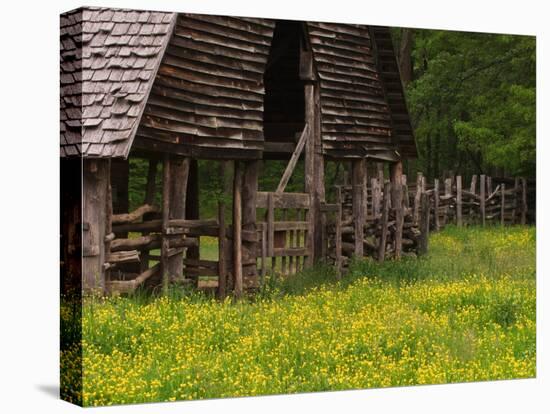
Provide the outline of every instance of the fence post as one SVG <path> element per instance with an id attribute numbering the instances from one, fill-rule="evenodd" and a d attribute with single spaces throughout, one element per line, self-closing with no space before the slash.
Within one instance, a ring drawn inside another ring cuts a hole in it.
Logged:
<path id="1" fill-rule="evenodd" d="M 415 225 L 418 224 L 420 211 L 420 206 L 422 187 L 422 177 L 423 179 L 422 173 L 419 172 L 417 175 L 416 186 L 416 191 L 414 200 L 413 221 Z"/>
<path id="2" fill-rule="evenodd" d="M 440 227 L 439 216 L 439 179 L 434 179 L 434 227 L 435 231 L 439 231 Z"/>
<path id="3" fill-rule="evenodd" d="M 389 211 L 390 203 L 390 183 L 386 183 L 384 186 L 383 203 L 383 207 L 381 223 L 381 233 L 378 254 L 378 261 L 380 262 L 384 261 L 385 257 L 386 246 L 388 229 Z"/>
<path id="4" fill-rule="evenodd" d="M 456 179 L 456 223 L 458 227 L 462 227 L 462 176 L 457 176 Z"/>
<path id="5" fill-rule="evenodd" d="M 419 245 L 418 250 L 418 254 L 421 255 L 427 254 L 428 250 L 429 227 L 430 215 L 430 206 L 429 195 L 425 192 L 423 192 L 421 198 L 421 209 L 420 232 L 421 232 Z"/>
<path id="6" fill-rule="evenodd" d="M 226 296 L 226 279 L 227 275 L 226 268 L 226 258 L 225 254 L 226 250 L 226 240 L 225 217 L 225 206 L 223 201 L 218 202 L 218 257 L 218 297 L 223 300 Z M 263 268 L 263 262 L 262 265 Z"/>
<path id="7" fill-rule="evenodd" d="M 526 224 L 527 206 L 527 190 L 526 179 L 522 177 L 521 179 L 522 193 L 522 199 L 521 220 L 521 224 L 524 225 Z"/>
<path id="8" fill-rule="evenodd" d="M 337 277 L 339 279 L 341 279 L 342 265 L 342 202 L 341 187 L 337 187 L 336 192 L 337 214 L 335 226 L 335 254 Z"/>
<path id="9" fill-rule="evenodd" d="M 485 190 L 486 192 L 486 186 L 485 175 L 481 173 L 480 178 L 480 204 L 481 222 L 482 226 L 485 226 L 485 217 L 486 219 L 485 210 L 485 204 L 486 198 L 485 200 L 486 195 Z"/>
<path id="10" fill-rule="evenodd" d="M 500 216 L 501 226 L 504 226 L 505 222 L 505 217 L 504 219 L 505 211 L 505 185 L 503 182 L 501 185 L 501 201 Z"/>

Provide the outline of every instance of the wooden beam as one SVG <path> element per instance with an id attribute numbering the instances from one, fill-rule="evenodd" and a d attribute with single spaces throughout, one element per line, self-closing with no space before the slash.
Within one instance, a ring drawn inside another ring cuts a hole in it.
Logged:
<path id="1" fill-rule="evenodd" d="M 501 186 L 501 195 L 500 214 L 500 222 L 501 226 L 504 226 L 505 222 L 505 183 L 502 183 Z"/>
<path id="2" fill-rule="evenodd" d="M 341 279 L 342 273 L 342 200 L 341 187 L 336 187 L 336 202 L 338 209 L 336 214 L 335 237 L 335 249 L 337 279 Z"/>
<path id="3" fill-rule="evenodd" d="M 479 183 L 480 191 L 480 203 L 481 225 L 485 227 L 486 217 L 486 212 L 485 208 L 486 198 L 486 184 L 485 175 L 481 173 L 480 178 L 480 185 Z"/>
<path id="4" fill-rule="evenodd" d="M 403 170 L 403 165 L 401 161 L 391 164 L 391 176 L 390 176 L 392 188 L 392 203 L 395 213 L 396 225 L 394 254 L 396 259 L 400 258 L 402 249 L 403 229 L 404 220 L 403 201 L 403 186 L 402 182 Z"/>
<path id="5" fill-rule="evenodd" d="M 260 161 L 256 160 L 243 162 L 242 206 L 242 257 L 253 260 L 253 264 L 248 264 L 244 263 L 243 273 L 246 277 L 247 284 L 244 288 L 258 286 L 256 259 L 258 255 L 258 242 L 256 225 L 258 178 Z"/>
<path id="6" fill-rule="evenodd" d="M 306 142 L 309 132 L 309 125 L 306 123 L 299 140 L 286 168 L 277 187 L 276 192 L 280 193 L 284 191 L 291 177 L 293 172 L 302 152 Z"/>
<path id="7" fill-rule="evenodd" d="M 195 159 L 190 159 L 189 170 L 185 211 L 185 218 L 187 219 L 196 220 L 200 218 L 199 182 L 199 170 L 198 161 Z M 189 259 L 199 259 L 200 255 L 200 246 L 187 249 L 186 256 Z"/>
<path id="8" fill-rule="evenodd" d="M 170 220 L 181 220 L 185 219 L 185 212 L 190 159 L 179 156 L 174 156 L 170 163 L 170 200 L 169 215 Z M 171 280 L 179 280 L 183 279 L 183 252 L 178 251 L 178 253 L 170 256 L 168 262 L 168 266 Z"/>
<path id="9" fill-rule="evenodd" d="M 219 230 L 218 237 L 218 289 L 217 294 L 219 299 L 225 299 L 227 292 L 226 290 L 227 286 L 227 272 L 226 245 L 225 211 L 225 205 L 222 200 L 218 204 L 218 226 Z"/>
<path id="10" fill-rule="evenodd" d="M 168 252 L 169 250 L 169 242 L 168 233 L 170 214 L 170 177 L 171 179 L 170 170 L 170 159 L 168 154 L 165 153 L 163 163 L 162 201 L 162 227 L 161 262 L 162 286 L 164 295 L 166 293 L 167 295 L 170 281 L 169 260 Z"/>
<path id="11" fill-rule="evenodd" d="M 381 232 L 378 249 L 378 261 L 382 263 L 385 259 L 388 229 L 389 213 L 391 198 L 391 188 L 390 183 L 385 183 L 384 187 L 383 200 L 382 212 L 381 223 Z"/>
<path id="12" fill-rule="evenodd" d="M 521 179 L 522 197 L 521 219 L 520 223 L 525 226 L 526 222 L 527 212 L 528 208 L 527 203 L 527 186 L 526 179 L 522 177 Z"/>
<path id="13" fill-rule="evenodd" d="M 116 214 L 112 216 L 112 224 L 130 223 L 142 218 L 145 214 L 153 212 L 159 212 L 159 207 L 152 205 L 146 204 L 139 207 L 135 210 L 129 213 Z"/>
<path id="14" fill-rule="evenodd" d="M 364 254 L 363 244 L 365 219 L 366 215 L 366 209 L 364 203 L 364 193 L 366 189 L 366 160 L 364 159 L 352 160 L 352 205 L 354 225 L 355 245 L 355 255 L 362 258 Z"/>
<path id="15" fill-rule="evenodd" d="M 105 249 L 107 198 L 110 176 L 110 165 L 109 160 L 95 160 L 83 159 L 82 218 L 82 286 L 84 293 L 94 294 L 103 293 L 105 288 L 105 276 L 104 265 L 106 256 Z"/>
<path id="16" fill-rule="evenodd" d="M 439 179 L 434 179 L 434 227 L 435 231 L 439 231 L 440 230 L 439 209 Z"/>
<path id="17" fill-rule="evenodd" d="M 233 193 L 233 262 L 234 266 L 233 270 L 234 276 L 234 296 L 237 298 L 241 298 L 243 294 L 243 278 L 241 237 L 242 227 L 242 197 L 243 175 L 243 167 L 241 162 L 237 161 L 235 163 Z"/>
<path id="18" fill-rule="evenodd" d="M 456 177 L 456 222 L 458 227 L 461 227 L 463 225 L 462 216 L 462 175 L 461 177 L 460 175 Z"/>
<path id="19" fill-rule="evenodd" d="M 428 250 L 429 231 L 430 215 L 430 206 L 429 195 L 424 191 L 421 196 L 421 207 L 420 230 L 420 237 L 418 249 L 418 254 L 423 255 L 427 254 Z"/>
<path id="20" fill-rule="evenodd" d="M 156 185 L 158 158 L 153 158 L 149 160 L 148 165 L 148 169 L 146 185 L 144 201 L 144 205 L 152 205 L 155 203 Z M 149 267 L 149 251 L 144 251 L 141 258 L 141 273 L 145 272 Z M 148 233 L 146 232 L 142 235 L 146 236 Z M 147 215 L 143 217 L 147 219 Z"/>

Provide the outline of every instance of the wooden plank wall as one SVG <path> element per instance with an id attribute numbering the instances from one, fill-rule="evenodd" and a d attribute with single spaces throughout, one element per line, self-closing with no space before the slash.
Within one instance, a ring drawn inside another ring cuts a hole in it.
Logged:
<path id="1" fill-rule="evenodd" d="M 173 34 L 159 68 L 137 135 L 136 146 L 152 149 L 164 148 L 195 157 L 231 159 L 245 159 L 260 158 L 263 147 L 263 107 L 264 93 L 263 78 L 275 22 L 260 19 L 188 14 L 179 14 Z"/>

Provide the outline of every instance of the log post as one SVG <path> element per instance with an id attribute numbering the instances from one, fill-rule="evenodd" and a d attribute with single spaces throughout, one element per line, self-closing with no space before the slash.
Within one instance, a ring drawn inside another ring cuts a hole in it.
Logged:
<path id="1" fill-rule="evenodd" d="M 422 190 L 422 177 L 423 179 L 422 173 L 419 172 L 417 175 L 416 186 L 416 191 L 414 199 L 413 221 L 415 225 L 417 225 L 419 221 L 420 210 L 420 206 Z"/>
<path id="2" fill-rule="evenodd" d="M 364 203 L 364 196 L 366 176 L 366 160 L 364 159 L 352 160 L 352 205 L 354 225 L 355 245 L 355 255 L 362 258 L 364 254 L 363 242 L 364 238 L 364 230 L 366 209 Z"/>
<path id="3" fill-rule="evenodd" d="M 392 164 L 391 165 L 391 172 L 390 176 L 392 189 L 392 203 L 395 213 L 396 226 L 395 239 L 395 246 L 394 250 L 395 258 L 399 259 L 401 255 L 404 218 L 403 205 L 403 191 L 402 178 L 403 166 L 401 160 Z"/>
<path id="4" fill-rule="evenodd" d="M 187 190 L 185 210 L 186 218 L 189 219 L 196 220 L 200 218 L 199 195 L 199 179 L 198 162 L 195 158 L 190 160 L 189 168 Z M 186 258 L 198 260 L 200 257 L 200 247 L 198 244 L 197 246 L 188 248 L 186 254 Z"/>
<path id="5" fill-rule="evenodd" d="M 382 263 L 385 259 L 385 256 L 387 240 L 388 229 L 389 213 L 391 198 L 391 187 L 390 183 L 384 183 L 384 189 L 382 207 L 381 228 L 381 232 L 378 249 L 378 261 Z"/>
<path id="6" fill-rule="evenodd" d="M 223 201 L 218 202 L 218 290 L 217 292 L 218 298 L 223 300 L 226 296 L 227 271 L 226 248 L 226 239 L 225 216 L 225 205 Z"/>
<path id="7" fill-rule="evenodd" d="M 439 179 L 434 179 L 434 227 L 435 231 L 439 231 L 440 229 L 439 212 Z"/>
<path id="8" fill-rule="evenodd" d="M 168 233 L 170 214 L 170 187 L 171 189 L 170 180 L 171 177 L 170 172 L 170 158 L 168 154 L 165 154 L 163 162 L 163 172 L 162 195 L 162 231 L 161 254 L 161 263 L 162 285 L 163 293 L 167 295 L 170 281 L 169 257 L 168 253 L 169 249 L 169 242 Z"/>
<path id="9" fill-rule="evenodd" d="M 341 279 L 342 273 L 342 200 L 341 187 L 337 187 L 336 192 L 336 198 L 337 208 L 335 228 L 335 256 L 337 276 L 338 279 Z"/>
<path id="10" fill-rule="evenodd" d="M 174 156 L 170 162 L 169 171 L 170 171 L 169 210 L 169 219 L 185 219 L 185 213 L 187 188 L 190 160 L 188 157 Z M 168 259 L 168 269 L 170 281 L 183 278 L 183 249 L 182 251 L 172 255 Z"/>
<path id="11" fill-rule="evenodd" d="M 462 222 L 462 175 L 461 177 L 460 175 L 456 177 L 456 223 L 458 227 L 461 227 L 463 223 Z"/>
<path id="12" fill-rule="evenodd" d="M 155 201 L 156 185 L 156 181 L 158 160 L 155 158 L 149 160 L 146 187 L 144 200 L 144 204 L 149 205 L 153 205 Z M 146 250 L 142 253 L 141 258 L 141 273 L 142 273 L 149 268 L 149 251 Z M 143 235 L 147 235 L 149 233 L 145 231 Z"/>
<path id="13" fill-rule="evenodd" d="M 528 206 L 527 205 L 527 188 L 526 179 L 522 177 L 521 180 L 522 194 L 522 198 L 521 219 L 521 224 L 524 225 L 526 224 L 527 210 Z"/>
<path id="14" fill-rule="evenodd" d="M 471 180 L 470 191 L 471 193 L 476 194 L 477 182 L 477 175 L 473 175 Z"/>
<path id="15" fill-rule="evenodd" d="M 83 159 L 82 218 L 82 285 L 84 293 L 94 294 L 103 293 L 105 288 L 105 273 L 104 266 L 106 257 L 105 250 L 107 203 L 107 196 L 110 178 L 110 160 Z"/>
<path id="16" fill-rule="evenodd" d="M 513 207 L 512 212 L 512 223 L 510 224 L 516 224 L 517 222 L 517 216 L 518 210 L 517 212 L 518 204 L 519 180 L 519 178 L 515 176 L 514 183 L 513 199 L 512 203 Z"/>
<path id="17" fill-rule="evenodd" d="M 371 178 L 371 186 L 372 204 L 373 218 L 375 219 L 379 217 L 380 213 L 380 185 L 377 178 Z"/>
<path id="18" fill-rule="evenodd" d="M 501 197 L 500 214 L 500 218 L 501 226 L 504 226 L 505 224 L 505 183 L 502 183 L 501 186 Z"/>
<path id="19" fill-rule="evenodd" d="M 256 234 L 256 203 L 258 184 L 259 164 L 260 160 L 244 161 L 243 170 L 242 207 L 242 229 L 250 233 Z M 258 287 L 257 263 L 258 249 L 258 241 L 247 240 L 242 242 L 243 274 L 243 280 L 247 282 L 244 287 Z"/>
<path id="20" fill-rule="evenodd" d="M 418 251 L 418 255 L 423 255 L 427 254 L 428 250 L 429 229 L 430 215 L 430 206 L 429 195 L 425 192 L 423 192 L 421 198 L 421 207 L 420 232 L 420 237 Z"/>
<path id="21" fill-rule="evenodd" d="M 242 198 L 243 176 L 243 167 L 241 162 L 237 161 L 235 163 L 233 190 L 233 261 L 234 267 L 233 271 L 234 277 L 234 296 L 237 298 L 241 298 L 243 294 L 243 279 L 242 256 Z"/>
<path id="22" fill-rule="evenodd" d="M 480 178 L 480 204 L 481 222 L 482 226 L 485 226 L 486 216 L 485 204 L 486 202 L 486 184 L 485 175 L 481 173 Z"/>

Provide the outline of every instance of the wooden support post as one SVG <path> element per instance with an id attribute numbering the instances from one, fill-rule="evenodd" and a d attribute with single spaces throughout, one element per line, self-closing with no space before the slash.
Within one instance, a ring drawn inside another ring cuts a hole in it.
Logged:
<path id="1" fill-rule="evenodd" d="M 352 160 L 352 205 L 354 225 L 355 245 L 355 255 L 362 258 L 364 254 L 363 242 L 364 238 L 364 229 L 366 208 L 364 204 L 364 196 L 366 176 L 366 159 Z"/>
<path id="2" fill-rule="evenodd" d="M 456 177 L 456 223 L 459 228 L 463 225 L 462 218 L 462 175 L 461 177 L 460 175 Z"/>
<path id="3" fill-rule="evenodd" d="M 324 158 L 322 152 L 320 110 L 320 96 L 319 85 L 317 81 L 311 79 L 306 81 L 304 89 L 305 93 L 305 120 L 309 127 L 308 139 L 305 145 L 305 190 L 310 196 L 311 203 L 308 212 L 308 219 L 310 226 L 308 230 L 308 244 L 310 253 L 308 257 L 308 264 L 311 265 L 317 260 L 321 258 L 323 241 L 322 236 L 323 218 L 320 212 L 320 204 L 325 201 L 324 174 Z M 311 53 L 304 52 L 304 57 L 307 66 L 313 68 L 313 58 Z"/>
<path id="4" fill-rule="evenodd" d="M 158 160 L 155 158 L 149 160 L 147 178 L 144 201 L 144 205 L 153 205 L 155 201 L 156 185 L 156 181 Z M 149 268 L 149 250 L 144 250 L 141 255 L 141 274 Z M 148 232 L 144 232 L 143 235 L 148 235 Z"/>
<path id="5" fill-rule="evenodd" d="M 501 197 L 500 214 L 500 218 L 501 226 L 504 226 L 505 224 L 505 183 L 502 183 L 501 186 Z"/>
<path id="6" fill-rule="evenodd" d="M 399 259 L 401 255 L 403 232 L 404 217 L 403 204 L 403 193 L 402 176 L 403 166 L 401 161 L 391 164 L 391 175 L 390 175 L 392 190 L 392 205 L 395 212 L 396 228 L 394 241 L 395 241 L 394 253 L 396 259 Z"/>
<path id="7" fill-rule="evenodd" d="M 435 231 L 439 231 L 440 230 L 439 209 L 439 179 L 434 179 L 434 227 Z"/>
<path id="8" fill-rule="evenodd" d="M 388 229 L 389 213 L 391 198 L 391 190 L 390 183 L 385 183 L 384 188 L 382 208 L 381 227 L 381 232 L 378 249 L 378 261 L 382 263 L 385 259 L 385 256 L 387 240 Z"/>
<path id="9" fill-rule="evenodd" d="M 519 204 L 518 201 L 519 183 L 519 179 L 517 176 L 514 180 L 514 185 L 513 198 L 512 205 L 513 203 L 512 216 L 512 223 L 510 224 L 516 224 L 517 222 L 517 215 L 518 211 L 517 209 Z"/>
<path id="10" fill-rule="evenodd" d="M 226 248 L 226 237 L 225 214 L 225 205 L 223 201 L 218 202 L 218 289 L 217 294 L 219 299 L 225 299 L 227 292 L 227 271 Z"/>
<path id="11" fill-rule="evenodd" d="M 170 170 L 170 188 L 169 193 L 170 197 L 169 204 L 169 219 L 185 219 L 185 213 L 187 189 L 188 178 L 190 159 L 179 156 L 174 156 L 170 161 L 169 172 Z M 170 281 L 174 281 L 179 279 L 183 279 L 183 251 L 170 256 L 168 260 L 168 269 Z"/>
<path id="12" fill-rule="evenodd" d="M 335 255 L 337 278 L 341 280 L 342 272 L 342 200 L 341 187 L 337 187 L 336 192 L 336 198 L 337 208 L 335 228 Z"/>
<path id="13" fill-rule="evenodd" d="M 407 177 L 406 175 L 402 175 L 403 194 L 404 204 L 407 210 L 410 208 L 410 202 L 408 188 Z"/>
<path id="14" fill-rule="evenodd" d="M 200 218 L 199 183 L 198 161 L 194 159 L 190 160 L 189 168 L 186 201 L 185 209 L 186 219 L 190 219 L 195 220 Z M 198 244 L 197 246 L 188 248 L 186 252 L 186 258 L 197 260 L 200 258 L 200 247 Z"/>
<path id="15" fill-rule="evenodd" d="M 106 236 L 104 240 L 105 256 L 109 258 L 111 251 L 111 244 L 114 237 L 114 233 L 112 233 L 113 208 L 112 197 L 112 189 L 110 181 L 107 186 L 106 207 L 105 234 Z M 105 276 L 106 284 L 110 279 L 110 272 L 107 268 L 105 271 Z"/>
<path id="16" fill-rule="evenodd" d="M 486 194 L 491 195 L 493 191 L 492 181 L 492 177 L 491 176 L 487 176 L 486 179 L 486 188 L 487 186 Z"/>
<path id="17" fill-rule="evenodd" d="M 110 165 L 109 160 L 93 160 L 83 159 L 82 218 L 82 287 L 85 294 L 99 294 L 104 292 L 105 286 L 105 274 L 104 265 L 106 257 L 105 250 L 105 235 L 106 230 L 107 198 L 110 176 Z"/>
<path id="18" fill-rule="evenodd" d="M 162 210 L 162 231 L 161 254 L 161 265 L 162 283 L 163 293 L 167 295 L 170 281 L 169 257 L 168 253 L 169 249 L 169 244 L 168 231 L 170 215 L 170 187 L 171 189 L 170 180 L 171 177 L 170 172 L 170 159 L 168 154 L 165 153 L 163 163 Z"/>
<path id="19" fill-rule="evenodd" d="M 250 234 L 256 234 L 256 204 L 258 184 L 259 164 L 259 160 L 247 161 L 243 163 L 243 178 L 242 201 L 242 229 Z M 242 245 L 243 271 L 243 278 L 244 288 L 251 287 L 258 287 L 258 277 L 256 260 L 258 255 L 258 241 L 254 240 L 243 240 Z"/>
<path id="20" fill-rule="evenodd" d="M 414 199 L 413 221 L 415 225 L 417 225 L 419 221 L 421 196 L 422 192 L 422 184 L 423 178 L 422 173 L 419 172 L 417 175 L 416 186 L 416 191 Z"/>
<path id="21" fill-rule="evenodd" d="M 428 250 L 429 231 L 430 213 L 430 206 L 429 195 L 425 192 L 423 192 L 421 198 L 421 208 L 420 231 L 421 235 L 420 236 L 418 251 L 418 254 L 421 255 L 427 254 Z"/>
<path id="22" fill-rule="evenodd" d="M 234 279 L 234 296 L 237 298 L 241 298 L 243 294 L 243 279 L 242 256 L 242 198 L 243 176 L 243 167 L 241 162 L 237 161 L 235 163 L 233 194 L 233 261 L 234 267 L 233 271 Z"/>
<path id="23" fill-rule="evenodd" d="M 524 225 L 526 224 L 527 210 L 528 209 L 527 202 L 527 186 L 526 179 L 522 177 L 521 179 L 522 195 L 521 219 L 520 223 Z"/>
<path id="24" fill-rule="evenodd" d="M 470 191 L 471 193 L 476 194 L 477 184 L 477 175 L 473 175 L 471 180 Z"/>
<path id="25" fill-rule="evenodd" d="M 480 203 L 481 225 L 485 227 L 486 215 L 485 205 L 486 201 L 486 186 L 485 175 L 481 173 L 480 178 Z"/>
<path id="26" fill-rule="evenodd" d="M 377 178 L 372 178 L 371 181 L 372 208 L 373 212 L 373 218 L 375 219 L 379 217 L 380 216 L 381 202 L 381 196 L 380 185 Z"/>

